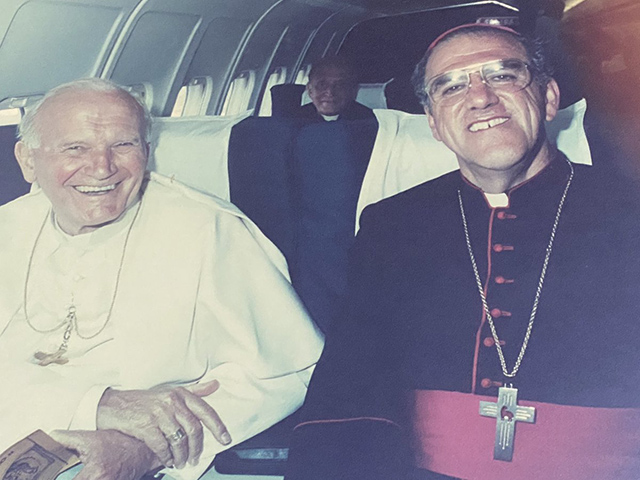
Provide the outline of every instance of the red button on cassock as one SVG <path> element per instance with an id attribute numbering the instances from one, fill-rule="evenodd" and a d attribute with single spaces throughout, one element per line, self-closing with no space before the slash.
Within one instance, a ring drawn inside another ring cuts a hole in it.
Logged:
<path id="1" fill-rule="evenodd" d="M 496 381 L 492 381 L 491 379 L 487 378 L 483 378 L 480 383 L 480 384 L 482 388 L 501 387 L 503 383 Z"/>
<path id="2" fill-rule="evenodd" d="M 496 343 L 496 341 L 492 338 L 494 337 L 485 337 L 485 338 L 482 342 L 482 344 L 486 347 L 493 347 Z M 504 347 L 504 346 L 508 343 L 503 340 L 500 340 L 500 345 Z"/>
<path id="3" fill-rule="evenodd" d="M 517 216 L 513 214 L 510 214 L 504 211 L 501 211 L 496 214 L 497 218 L 501 220 L 510 219 L 515 219 Z"/>
<path id="4" fill-rule="evenodd" d="M 490 313 L 493 318 L 498 318 L 502 315 L 502 311 L 500 309 L 496 308 L 495 308 L 491 310 Z"/>
<path id="5" fill-rule="evenodd" d="M 512 279 L 506 279 L 505 277 L 501 276 L 496 276 L 494 279 L 495 283 L 500 284 L 507 284 L 512 283 L 515 281 Z"/>
<path id="6" fill-rule="evenodd" d="M 487 347 L 493 347 L 495 344 L 495 342 L 493 338 L 491 337 L 485 337 L 483 341 L 483 345 Z M 503 346 L 507 343 L 503 340 L 500 340 L 499 342 L 501 346 Z"/>

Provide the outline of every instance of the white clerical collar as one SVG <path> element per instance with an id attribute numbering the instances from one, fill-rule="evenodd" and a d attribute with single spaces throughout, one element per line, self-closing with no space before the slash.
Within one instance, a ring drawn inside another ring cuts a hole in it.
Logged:
<path id="1" fill-rule="evenodd" d="M 509 206 L 509 196 L 505 193 L 497 193 L 495 194 L 483 192 L 483 193 L 488 204 L 493 208 L 504 208 Z"/>
<path id="2" fill-rule="evenodd" d="M 335 121 L 339 118 L 339 114 L 337 115 L 323 115 L 321 114 L 325 121 Z"/>

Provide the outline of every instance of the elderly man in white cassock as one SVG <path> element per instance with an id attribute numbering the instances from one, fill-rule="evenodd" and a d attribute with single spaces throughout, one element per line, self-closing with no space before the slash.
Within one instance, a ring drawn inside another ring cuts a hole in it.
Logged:
<path id="1" fill-rule="evenodd" d="M 32 192 L 0 208 L 0 379 L 0 452 L 38 428 L 77 453 L 85 466 L 77 478 L 107 478 L 134 479 L 163 466 L 171 467 L 170 476 L 187 479 L 200 477 L 216 453 L 259 432 L 293 412 L 302 403 L 311 371 L 322 349 L 322 339 L 292 290 L 283 256 L 234 205 L 198 193 L 160 176 L 147 173 L 149 114 L 142 104 L 120 87 L 100 79 L 84 79 L 57 87 L 23 117 L 15 153 L 26 180 L 34 185 Z"/>

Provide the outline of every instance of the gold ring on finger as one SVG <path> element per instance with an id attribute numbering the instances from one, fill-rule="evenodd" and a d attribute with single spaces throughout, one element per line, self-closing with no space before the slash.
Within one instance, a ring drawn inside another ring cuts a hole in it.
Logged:
<path id="1" fill-rule="evenodd" d="M 176 432 L 166 437 L 169 443 L 173 444 L 178 443 L 186 437 L 186 435 L 183 429 L 179 428 Z"/>

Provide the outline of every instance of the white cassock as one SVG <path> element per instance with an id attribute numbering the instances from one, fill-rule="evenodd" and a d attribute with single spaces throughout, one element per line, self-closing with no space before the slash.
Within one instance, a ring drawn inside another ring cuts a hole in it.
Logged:
<path id="1" fill-rule="evenodd" d="M 232 204 L 196 192 L 152 173 L 141 199 L 116 222 L 87 234 L 68 236 L 56 226 L 47 197 L 39 190 L 0 208 L 0 408 L 0 451 L 36 429 L 95 429 L 97 403 L 106 388 L 145 389 L 164 384 L 179 385 L 218 379 L 222 387 L 207 398 L 227 427 L 235 445 L 294 412 L 303 401 L 311 371 L 322 350 L 323 340 L 290 285 L 285 259 L 271 242 Z M 61 344 L 70 305 L 75 307 L 77 321 L 69 340 L 66 364 L 37 365 L 33 359 L 34 352 L 54 353 Z M 208 431 L 200 465 L 170 472 L 175 478 L 198 478 L 215 454 L 223 449 Z"/>

